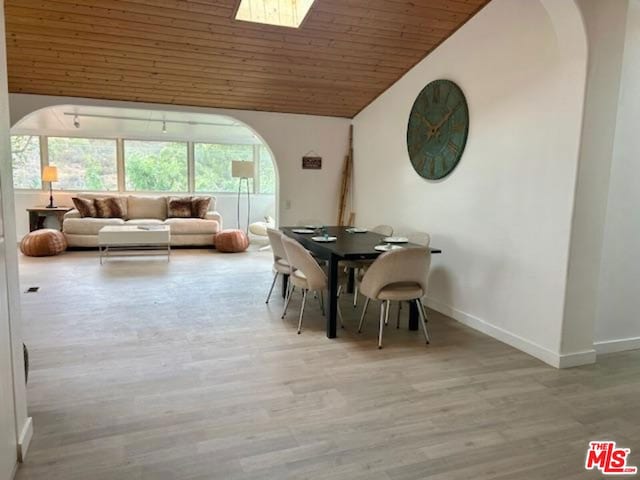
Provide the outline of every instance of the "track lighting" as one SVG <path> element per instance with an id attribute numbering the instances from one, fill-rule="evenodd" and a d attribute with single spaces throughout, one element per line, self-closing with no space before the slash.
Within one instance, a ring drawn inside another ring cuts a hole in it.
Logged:
<path id="1" fill-rule="evenodd" d="M 77 115 L 75 115 L 73 121 L 73 125 L 74 123 L 75 128 L 80 128 L 80 123 Z"/>

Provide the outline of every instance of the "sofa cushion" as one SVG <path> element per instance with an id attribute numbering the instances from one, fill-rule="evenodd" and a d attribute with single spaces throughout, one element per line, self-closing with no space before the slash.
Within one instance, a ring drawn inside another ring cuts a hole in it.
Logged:
<path id="1" fill-rule="evenodd" d="M 164 224 L 162 220 L 154 219 L 130 219 L 132 220 L 128 220 L 124 223 L 127 225 L 162 225 Z"/>
<path id="2" fill-rule="evenodd" d="M 203 219 L 205 218 L 212 200 L 211 197 L 198 196 L 200 197 L 191 197 L 191 209 L 192 217 L 197 218 Z"/>
<path id="3" fill-rule="evenodd" d="M 95 218 L 88 217 L 84 218 L 70 218 L 65 220 L 63 224 L 63 231 L 70 234 L 89 235 L 97 235 L 101 228 L 108 225 L 124 225 L 125 221 L 120 218 Z"/>
<path id="4" fill-rule="evenodd" d="M 107 197 L 105 198 L 96 198 L 94 201 L 97 217 L 102 218 L 126 218 L 126 201 L 124 201 L 119 197 Z"/>
<path id="5" fill-rule="evenodd" d="M 192 201 L 191 197 L 167 197 L 167 217 L 172 218 L 188 218 L 192 217 Z"/>
<path id="6" fill-rule="evenodd" d="M 214 220 L 205 220 L 197 218 L 170 218 L 164 221 L 164 224 L 169 225 L 171 233 L 180 235 L 189 234 L 216 234 L 219 230 L 219 223 Z"/>
<path id="7" fill-rule="evenodd" d="M 163 220 L 167 218 L 167 204 L 166 197 L 161 197 L 139 196 L 130 195 L 128 198 L 128 219 L 156 219 Z"/>
<path id="8" fill-rule="evenodd" d="M 72 202 L 73 202 L 81 217 L 97 217 L 97 211 L 94 203 L 94 199 L 90 198 L 78 197 L 72 197 Z"/>

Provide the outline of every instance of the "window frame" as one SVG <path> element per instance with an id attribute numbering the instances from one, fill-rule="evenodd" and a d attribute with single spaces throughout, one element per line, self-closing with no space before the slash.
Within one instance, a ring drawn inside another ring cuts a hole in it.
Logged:
<path id="1" fill-rule="evenodd" d="M 251 157 L 254 164 L 254 176 L 250 185 L 252 195 L 260 194 L 259 191 L 259 147 L 264 144 L 243 144 L 228 142 L 190 142 L 193 150 L 192 166 L 193 180 L 193 188 L 190 193 L 197 194 L 201 194 L 226 195 L 237 194 L 237 190 L 232 192 L 209 192 L 197 191 L 195 188 L 196 173 L 195 164 L 195 147 L 197 144 L 208 145 L 219 145 L 242 146 L 252 146 L 252 153 Z"/>
<path id="2" fill-rule="evenodd" d="M 57 135 L 40 136 L 45 139 L 45 144 L 46 158 L 41 158 L 41 173 L 45 166 L 51 165 L 51 162 L 48 141 L 52 138 L 68 138 L 92 140 L 109 140 L 117 142 L 115 151 L 116 155 L 115 159 L 116 161 L 116 190 L 100 190 L 82 189 L 60 188 L 57 190 L 64 192 L 80 192 L 113 193 L 118 193 L 119 189 L 118 176 L 119 178 L 118 163 L 118 149 L 117 144 L 118 138 L 106 137 L 99 137 L 75 135 L 67 135 L 63 136 Z M 48 191 L 49 190 L 48 186 L 45 186 L 43 181 L 43 186 L 42 190 Z M 41 149 L 41 156 L 42 154 L 42 147 Z"/>
<path id="3" fill-rule="evenodd" d="M 167 139 L 158 140 L 156 139 L 144 139 L 132 137 L 132 138 L 126 137 L 128 138 L 121 137 L 119 140 L 121 144 L 121 158 L 122 168 L 117 172 L 122 179 L 122 190 L 118 190 L 121 193 L 136 194 L 134 193 L 151 194 L 177 195 L 194 193 L 189 191 L 190 185 L 190 177 L 189 177 L 191 168 L 189 164 L 190 160 L 189 149 L 192 142 L 186 141 Z M 129 141 L 136 142 L 174 143 L 184 143 L 187 147 L 186 152 L 187 150 L 187 191 L 172 191 L 150 190 L 128 190 L 126 183 L 126 155 L 125 142 Z"/>
<path id="4" fill-rule="evenodd" d="M 44 187 L 46 182 L 42 181 L 42 173 L 44 169 L 45 164 L 43 162 L 44 157 L 43 155 L 43 138 L 46 143 L 47 136 L 27 134 L 10 134 L 10 146 L 12 141 L 11 137 L 18 136 L 26 136 L 37 137 L 39 143 L 40 169 L 39 174 L 41 186 L 40 188 L 24 188 L 16 187 L 14 183 L 13 170 L 13 150 L 10 151 L 11 157 L 11 162 L 12 172 L 11 179 L 13 186 L 13 191 L 26 192 L 33 192 L 48 191 L 48 187 Z M 47 150 L 45 145 L 44 150 Z"/>
<path id="5" fill-rule="evenodd" d="M 222 145 L 248 145 L 252 147 L 252 160 L 255 166 L 254 176 L 251 183 L 251 195 L 277 195 L 278 187 L 277 171 L 272 152 L 265 143 L 255 144 L 257 143 L 246 144 L 227 142 L 186 141 L 177 139 L 148 139 L 136 137 L 101 137 L 71 134 L 59 135 L 38 135 L 27 133 L 15 133 L 10 136 L 31 136 L 38 137 L 40 146 L 40 177 L 45 166 L 51 165 L 48 142 L 50 138 L 67 138 L 93 140 L 110 140 L 116 142 L 116 190 L 62 189 L 57 190 L 64 192 L 118 193 L 123 194 L 164 194 L 187 195 L 208 194 L 217 196 L 236 195 L 238 192 L 206 191 L 200 192 L 195 189 L 196 174 L 195 169 L 195 144 Z M 147 190 L 127 190 L 126 185 L 125 141 L 169 143 L 182 143 L 187 145 L 187 191 L 174 192 Z M 274 165 L 275 187 L 276 191 L 272 193 L 264 193 L 260 191 L 260 148 L 268 149 L 269 154 Z M 34 192 L 49 191 L 47 183 L 41 181 L 41 188 L 35 189 L 13 187 L 15 191 L 26 192 Z"/>

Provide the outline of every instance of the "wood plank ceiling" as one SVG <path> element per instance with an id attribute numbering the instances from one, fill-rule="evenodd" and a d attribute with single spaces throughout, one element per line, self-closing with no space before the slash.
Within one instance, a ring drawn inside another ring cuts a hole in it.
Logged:
<path id="1" fill-rule="evenodd" d="M 239 0 L 6 0 L 6 11 L 9 88 L 12 92 L 200 106 L 351 117 L 355 115 L 480 10 L 490 0 L 316 0 L 300 30 L 237 21 L 233 18 Z"/>

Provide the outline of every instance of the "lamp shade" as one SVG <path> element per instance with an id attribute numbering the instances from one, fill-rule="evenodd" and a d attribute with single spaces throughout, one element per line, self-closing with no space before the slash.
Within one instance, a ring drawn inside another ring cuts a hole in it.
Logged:
<path id="1" fill-rule="evenodd" d="M 58 171 L 56 166 L 45 166 L 42 173 L 42 180 L 46 182 L 57 182 L 58 180 Z"/>
<path id="2" fill-rule="evenodd" d="M 254 162 L 250 161 L 232 161 L 232 178 L 254 178 Z"/>

